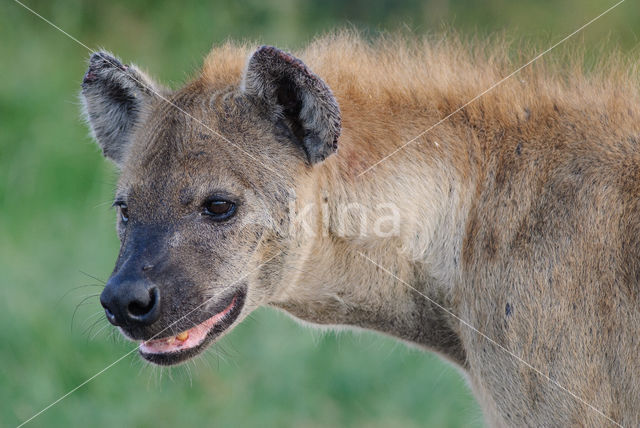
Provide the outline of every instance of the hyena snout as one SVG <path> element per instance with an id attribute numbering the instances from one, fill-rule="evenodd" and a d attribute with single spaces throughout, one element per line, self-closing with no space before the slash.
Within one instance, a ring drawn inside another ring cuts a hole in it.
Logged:
<path id="1" fill-rule="evenodd" d="M 100 297 L 100 301 L 105 310 L 106 316 L 109 322 L 114 325 L 130 329 L 135 329 L 149 326 L 159 319 L 161 299 L 160 289 L 149 280 L 141 277 L 137 278 L 125 277 L 116 274 L 109 279 Z"/>

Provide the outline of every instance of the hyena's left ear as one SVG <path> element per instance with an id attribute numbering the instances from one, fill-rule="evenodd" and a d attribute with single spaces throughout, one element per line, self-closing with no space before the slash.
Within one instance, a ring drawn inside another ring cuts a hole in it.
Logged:
<path id="1" fill-rule="evenodd" d="M 341 119 L 339 106 L 329 87 L 300 60 L 274 47 L 263 46 L 253 53 L 248 62 L 243 80 L 243 88 L 246 93 L 263 100 L 277 118 L 283 118 L 306 153 L 310 163 L 314 164 L 323 160 L 337 150 L 339 136 L 341 128 Z"/>
<path id="2" fill-rule="evenodd" d="M 132 132 L 135 127 L 141 120 L 141 116 L 161 88 L 134 66 L 124 65 L 114 57 L 104 52 L 99 52 L 91 55 L 88 69 L 82 83 L 82 99 L 84 107 L 84 114 L 94 137 L 102 149 L 105 156 L 120 166 L 129 145 Z"/>

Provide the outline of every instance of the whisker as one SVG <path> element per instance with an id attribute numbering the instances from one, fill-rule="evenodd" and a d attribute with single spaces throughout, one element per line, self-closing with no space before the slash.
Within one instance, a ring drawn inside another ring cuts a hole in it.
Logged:
<path id="1" fill-rule="evenodd" d="M 97 316 L 104 315 L 104 311 L 100 310 L 90 315 L 86 318 L 84 322 L 86 322 L 93 318 Z"/>
<path id="2" fill-rule="evenodd" d="M 195 361 L 203 361 L 206 365 L 209 370 L 210 371 L 214 371 L 213 366 L 212 368 L 211 363 L 208 358 L 208 357 L 213 356 L 209 353 L 209 349 L 211 349 L 214 347 L 211 347 L 197 357 L 197 359 L 194 359 L 194 367 L 195 365 Z"/>
<path id="3" fill-rule="evenodd" d="M 107 340 L 115 344 L 124 343 L 124 339 L 122 335 L 118 334 L 118 330 L 115 328 L 110 330 L 109 337 L 108 335 Z"/>
<path id="4" fill-rule="evenodd" d="M 103 326 L 103 327 L 96 331 L 96 332 L 93 336 L 88 339 L 88 341 L 95 339 L 96 336 L 106 328 L 110 326 L 112 324 L 107 324 Z"/>
<path id="5" fill-rule="evenodd" d="M 188 364 L 184 364 L 183 367 L 183 368 L 186 373 L 188 377 L 190 382 L 190 386 L 193 387 L 193 380 L 192 376 L 191 371 Z"/>
<path id="6" fill-rule="evenodd" d="M 93 322 L 92 321 L 91 325 L 84 329 L 84 330 L 81 335 L 85 335 L 90 336 L 94 328 L 99 325 L 103 325 L 102 323 L 106 322 L 106 320 L 102 319 L 98 319 Z"/>
<path id="7" fill-rule="evenodd" d="M 94 313 L 89 315 L 83 320 L 82 325 L 86 327 L 87 323 L 89 323 L 89 321 L 95 319 L 93 318 L 99 317 L 96 319 L 100 319 L 100 316 L 104 314 L 104 312 L 102 311 L 98 311 Z"/>
<path id="8" fill-rule="evenodd" d="M 85 296 L 76 306 L 72 314 L 70 329 L 71 333 L 73 330 L 73 325 L 77 312 L 81 306 L 83 306 L 87 300 L 98 297 L 101 294 L 90 294 L 92 295 Z"/>
<path id="9" fill-rule="evenodd" d="M 77 290 L 80 289 L 88 287 L 99 287 L 103 288 L 103 285 L 95 284 L 84 284 L 86 285 L 82 285 L 75 287 L 74 287 L 65 292 L 56 302 L 55 304 L 56 306 L 60 304 L 62 300 L 65 297 L 72 292 Z"/>

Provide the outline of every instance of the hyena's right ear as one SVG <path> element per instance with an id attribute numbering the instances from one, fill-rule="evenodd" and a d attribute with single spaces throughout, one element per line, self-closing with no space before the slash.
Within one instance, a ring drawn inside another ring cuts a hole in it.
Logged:
<path id="1" fill-rule="evenodd" d="M 134 66 L 124 65 L 114 57 L 104 52 L 98 52 L 91 55 L 88 68 L 82 83 L 82 99 L 85 117 L 90 126 L 93 136 L 102 149 L 104 155 L 120 166 L 128 147 L 133 129 L 140 121 L 142 114 L 161 89 L 150 79 Z"/>

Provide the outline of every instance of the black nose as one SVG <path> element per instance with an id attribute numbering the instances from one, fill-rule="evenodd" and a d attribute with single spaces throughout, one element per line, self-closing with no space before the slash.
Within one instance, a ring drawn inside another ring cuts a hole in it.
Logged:
<path id="1" fill-rule="evenodd" d="M 160 315 L 160 293 L 158 288 L 147 280 L 129 281 L 119 281 L 117 276 L 110 279 L 107 283 L 100 297 L 100 301 L 105 310 L 106 316 L 109 322 L 116 326 L 129 327 L 144 326 L 149 325 L 156 321 Z"/>

